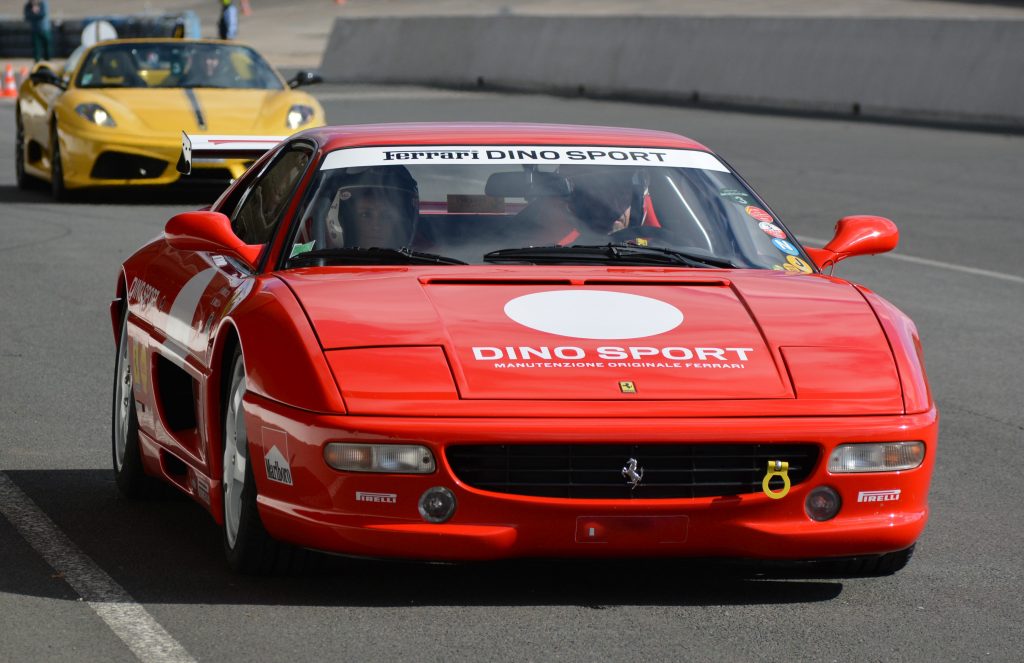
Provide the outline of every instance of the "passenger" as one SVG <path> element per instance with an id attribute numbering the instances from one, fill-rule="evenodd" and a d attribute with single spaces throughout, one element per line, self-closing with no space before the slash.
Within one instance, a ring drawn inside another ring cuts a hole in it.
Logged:
<path id="1" fill-rule="evenodd" d="M 406 168 L 401 166 L 383 166 L 360 169 L 351 169 L 345 176 L 337 190 L 338 212 L 337 236 L 331 236 L 331 242 L 334 246 L 397 248 L 408 247 L 412 241 L 418 215 L 419 197 L 417 183 Z"/>
<path id="2" fill-rule="evenodd" d="M 631 207 L 634 186 L 633 181 L 634 169 L 611 166 L 587 166 L 563 165 L 557 171 L 569 180 L 571 187 L 569 209 L 579 221 L 577 228 L 583 244 L 589 239 L 603 238 L 630 225 Z"/>
<path id="3" fill-rule="evenodd" d="M 622 167 L 605 166 L 561 165 L 557 173 L 568 180 L 570 192 L 567 197 L 544 197 L 532 200 L 520 214 L 516 225 L 537 245 L 605 244 L 611 241 L 610 235 L 630 225 L 634 170 Z"/>

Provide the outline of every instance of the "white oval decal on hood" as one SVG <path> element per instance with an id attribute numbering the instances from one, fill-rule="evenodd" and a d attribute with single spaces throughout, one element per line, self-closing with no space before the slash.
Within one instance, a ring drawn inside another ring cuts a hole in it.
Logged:
<path id="1" fill-rule="evenodd" d="M 657 299 L 625 293 L 593 290 L 558 290 L 525 295 L 509 301 L 504 308 L 505 314 L 517 323 L 535 330 L 567 337 L 587 339 L 630 339 L 652 336 L 672 330 L 683 322 L 685 316 L 678 308 Z"/>

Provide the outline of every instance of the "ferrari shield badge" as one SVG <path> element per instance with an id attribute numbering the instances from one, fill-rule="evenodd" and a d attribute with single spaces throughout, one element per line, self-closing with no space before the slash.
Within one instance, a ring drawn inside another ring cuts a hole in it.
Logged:
<path id="1" fill-rule="evenodd" d="M 628 394 L 633 394 L 637 392 L 636 387 L 634 382 L 630 381 L 620 381 L 619 384 L 620 392 Z"/>

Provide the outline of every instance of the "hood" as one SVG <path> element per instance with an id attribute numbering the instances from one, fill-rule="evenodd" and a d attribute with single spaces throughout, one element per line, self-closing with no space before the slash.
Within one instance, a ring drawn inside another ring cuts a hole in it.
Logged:
<path id="1" fill-rule="evenodd" d="M 117 122 L 119 129 L 172 134 L 178 139 L 182 130 L 191 133 L 232 134 L 260 133 L 277 134 L 288 132 L 285 126 L 286 115 L 291 103 L 303 103 L 300 99 L 293 99 L 294 93 L 289 91 L 235 89 L 228 90 L 196 88 L 189 90 L 178 88 L 165 89 L 145 88 L 107 88 L 93 91 L 78 90 L 78 104 L 86 100 L 103 105 Z M 199 124 L 201 114 L 205 127 Z"/>
<path id="2" fill-rule="evenodd" d="M 654 403 L 689 401 L 795 401 L 832 403 L 823 410 L 835 413 L 835 403 L 845 400 L 853 410 L 891 413 L 902 410 L 900 383 L 886 339 L 870 307 L 853 287 L 834 278 L 769 272 L 706 271 L 683 276 L 655 270 L 572 272 L 571 278 L 554 269 L 539 279 L 535 268 L 527 272 L 481 268 L 480 272 L 423 273 L 420 268 L 365 271 L 332 269 L 296 271 L 284 275 L 309 315 L 345 394 L 360 392 L 361 375 L 376 374 L 375 390 L 392 391 L 388 384 L 432 381 L 435 392 L 448 379 L 459 401 L 642 401 Z M 410 388 L 406 396 L 431 390 Z M 434 370 L 444 361 L 449 371 Z"/>

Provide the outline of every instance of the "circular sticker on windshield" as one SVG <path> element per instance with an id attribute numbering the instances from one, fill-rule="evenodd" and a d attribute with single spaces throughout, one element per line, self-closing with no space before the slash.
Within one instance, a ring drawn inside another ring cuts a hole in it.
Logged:
<path id="1" fill-rule="evenodd" d="M 799 252 L 793 244 L 784 239 L 774 238 L 773 237 L 772 242 L 779 250 L 788 255 L 793 256 L 798 256 Z"/>
<path id="2" fill-rule="evenodd" d="M 758 227 L 765 233 L 773 237 L 781 239 L 786 239 L 786 234 L 782 229 L 772 223 L 766 222 L 759 222 Z"/>
<path id="3" fill-rule="evenodd" d="M 773 221 L 773 217 L 767 212 L 761 208 L 754 206 L 747 206 L 745 209 L 746 213 L 758 221 L 771 223 Z"/>
<path id="4" fill-rule="evenodd" d="M 813 270 L 807 262 L 796 256 L 787 256 L 787 264 L 783 266 L 789 271 L 793 271 L 806 274 L 810 274 Z"/>

